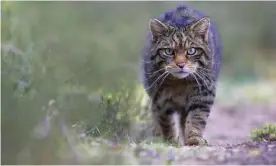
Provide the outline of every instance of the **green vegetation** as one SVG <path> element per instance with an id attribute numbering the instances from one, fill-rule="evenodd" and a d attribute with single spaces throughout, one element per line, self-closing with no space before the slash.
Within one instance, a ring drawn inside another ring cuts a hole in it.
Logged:
<path id="1" fill-rule="evenodd" d="M 262 127 L 258 129 L 253 130 L 250 134 L 250 136 L 249 136 L 251 140 L 256 141 L 276 141 L 276 124 L 267 124 Z"/>

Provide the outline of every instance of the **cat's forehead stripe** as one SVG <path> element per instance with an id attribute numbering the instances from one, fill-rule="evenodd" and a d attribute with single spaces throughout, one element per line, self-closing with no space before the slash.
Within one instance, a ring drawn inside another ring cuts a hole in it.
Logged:
<path id="1" fill-rule="evenodd" d="M 183 48 L 188 47 L 187 37 L 183 31 L 182 30 L 178 30 L 171 34 L 171 38 L 169 40 L 171 39 L 171 44 L 172 48 Z"/>
<path id="2" fill-rule="evenodd" d="M 172 35 L 172 40 L 173 48 L 177 47 L 180 41 L 178 37 L 177 36 L 177 31 L 175 31 Z"/>

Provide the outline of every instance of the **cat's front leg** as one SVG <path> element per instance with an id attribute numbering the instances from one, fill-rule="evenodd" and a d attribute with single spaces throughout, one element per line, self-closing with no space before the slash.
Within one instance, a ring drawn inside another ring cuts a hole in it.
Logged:
<path id="1" fill-rule="evenodd" d="M 170 143 L 176 143 L 176 134 L 174 129 L 175 123 L 173 120 L 173 116 L 174 112 L 173 110 L 162 107 L 158 105 L 153 105 L 152 110 L 153 118 L 155 122 L 155 124 L 163 138 L 165 142 Z"/>
<path id="2" fill-rule="evenodd" d="M 205 96 L 202 96 L 202 94 L 196 95 L 190 98 L 190 101 L 188 105 L 187 104 L 187 109 L 188 113 L 186 118 L 184 131 L 185 145 L 203 145 L 207 144 L 207 142 L 203 137 L 203 135 L 206 125 L 210 112 L 211 106 L 213 105 L 214 99 L 214 93 L 209 93 Z"/>

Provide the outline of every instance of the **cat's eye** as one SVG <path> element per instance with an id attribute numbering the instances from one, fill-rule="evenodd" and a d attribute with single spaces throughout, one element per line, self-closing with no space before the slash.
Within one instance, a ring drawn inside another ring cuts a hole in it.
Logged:
<path id="1" fill-rule="evenodd" d="M 164 58 L 168 57 L 172 57 L 174 53 L 174 50 L 170 48 L 164 48 L 159 50 L 160 56 Z"/>
<path id="2" fill-rule="evenodd" d="M 172 55 L 173 53 L 173 49 L 167 48 L 165 49 L 164 50 L 165 54 L 168 55 Z"/>
<path id="3" fill-rule="evenodd" d="M 187 54 L 191 56 L 196 55 L 197 51 L 196 48 L 192 47 L 187 50 Z"/>

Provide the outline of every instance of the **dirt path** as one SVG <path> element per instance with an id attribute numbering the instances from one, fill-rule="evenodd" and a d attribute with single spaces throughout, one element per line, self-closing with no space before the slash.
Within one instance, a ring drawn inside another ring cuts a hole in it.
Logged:
<path id="1" fill-rule="evenodd" d="M 202 165 L 211 164 L 231 164 L 235 165 L 242 164 L 260 164 L 264 165 L 269 164 L 276 164 L 276 142 L 259 142 L 257 143 L 247 142 L 241 144 L 233 145 L 215 146 L 193 147 L 184 147 L 176 149 L 177 148 L 170 148 L 166 152 L 166 150 L 158 152 L 152 148 L 145 148 L 139 150 L 138 164 L 158 165 L 167 164 L 179 165 L 188 164 L 204 164 Z"/>
<path id="2" fill-rule="evenodd" d="M 210 115 L 209 121 L 207 124 L 206 129 L 205 136 L 208 140 L 210 144 L 237 144 L 248 141 L 248 135 L 252 130 L 260 127 L 266 123 L 276 123 L 276 106 L 268 105 L 267 106 L 263 105 L 251 105 L 249 106 L 241 106 L 237 107 L 233 106 L 215 106 Z"/>
<path id="3" fill-rule="evenodd" d="M 249 142 L 248 137 L 249 134 L 252 130 L 260 127 L 266 123 L 276 123 L 276 107 L 270 106 L 257 105 L 253 106 L 249 106 L 229 107 L 224 106 L 224 107 L 215 106 L 210 116 L 205 135 L 210 145 L 202 147 L 183 147 L 181 148 L 165 147 L 158 151 L 159 150 L 152 145 L 138 149 L 137 147 L 138 164 L 174 164 L 178 165 L 189 164 L 276 164 L 276 142 Z"/>

